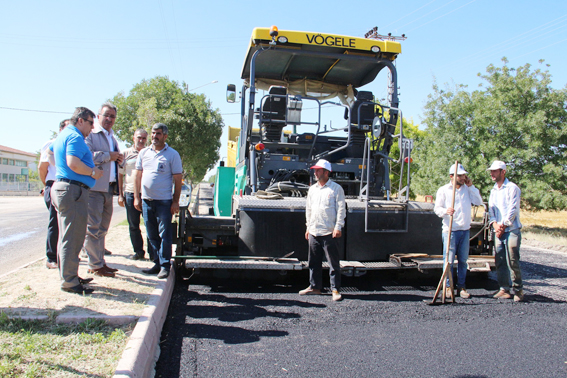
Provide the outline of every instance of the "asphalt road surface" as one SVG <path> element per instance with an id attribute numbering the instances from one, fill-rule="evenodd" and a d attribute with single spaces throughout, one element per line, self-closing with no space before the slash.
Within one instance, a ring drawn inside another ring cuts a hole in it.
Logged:
<path id="1" fill-rule="evenodd" d="M 494 274 L 468 277 L 467 284 L 473 297 L 468 300 L 457 298 L 457 304 L 430 306 L 423 301 L 430 301 L 439 278 L 415 274 L 374 273 L 360 278 L 343 278 L 343 302 L 333 303 L 329 295 L 302 297 L 296 292 L 308 285 L 306 272 L 289 277 L 287 281 L 271 282 L 248 279 L 193 278 L 176 286 L 162 335 L 161 354 L 156 369 L 156 377 L 536 377 L 567 377 L 567 295 L 567 254 L 522 246 L 522 260 L 527 302 L 515 303 L 511 300 L 497 300 L 490 297 L 498 289 Z"/>
<path id="2" fill-rule="evenodd" d="M 48 216 L 48 211 L 42 196 L 0 196 L 0 275 L 4 274 L 45 256 L 45 250 Z M 114 212 L 111 227 L 116 224 L 122 222 L 126 217 L 125 209 L 118 206 L 115 197 Z"/>

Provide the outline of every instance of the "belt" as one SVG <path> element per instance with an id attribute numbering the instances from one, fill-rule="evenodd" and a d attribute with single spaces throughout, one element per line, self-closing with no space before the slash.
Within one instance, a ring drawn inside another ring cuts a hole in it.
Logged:
<path id="1" fill-rule="evenodd" d="M 79 181 L 67 179 L 65 178 L 61 178 L 56 181 L 62 182 L 66 182 L 70 184 L 76 185 L 85 189 L 90 190 L 90 187 L 83 183 Z"/>
<path id="2" fill-rule="evenodd" d="M 45 187 L 46 186 L 52 186 L 54 182 L 54 180 L 50 180 L 46 181 Z"/>

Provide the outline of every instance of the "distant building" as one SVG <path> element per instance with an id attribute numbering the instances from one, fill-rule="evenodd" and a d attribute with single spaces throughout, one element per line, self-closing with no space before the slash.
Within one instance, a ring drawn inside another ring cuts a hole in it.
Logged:
<path id="1" fill-rule="evenodd" d="M 0 145 L 0 183 L 6 183 L 29 182 L 29 172 L 37 169 L 37 160 L 38 158 L 36 154 L 23 151 Z"/>

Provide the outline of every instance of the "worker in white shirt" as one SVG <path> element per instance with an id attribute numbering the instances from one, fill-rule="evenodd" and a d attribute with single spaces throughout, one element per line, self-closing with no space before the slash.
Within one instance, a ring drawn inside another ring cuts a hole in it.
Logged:
<path id="1" fill-rule="evenodd" d="M 309 242 L 309 253 L 308 260 L 310 276 L 310 286 L 306 289 L 300 291 L 299 295 L 320 295 L 322 287 L 322 265 L 323 253 L 325 254 L 329 267 L 330 283 L 333 301 L 340 301 L 342 297 L 339 291 L 341 278 L 337 240 L 342 234 L 346 212 L 344 191 L 341 186 L 329 179 L 332 169 L 331 164 L 322 158 L 312 168 L 317 182 L 309 188 L 306 203 L 306 230 L 305 237 Z"/>
<path id="2" fill-rule="evenodd" d="M 524 296 L 520 265 L 521 228 L 520 215 L 520 200 L 521 192 L 518 186 L 506 179 L 506 164 L 501 161 L 494 161 L 488 169 L 495 184 L 491 191 L 489 199 L 489 211 L 490 217 L 489 221 L 495 232 L 495 262 L 500 289 L 493 298 L 511 299 L 510 288 L 510 280 L 514 289 L 514 301 L 519 302 L 524 301 Z"/>
<path id="3" fill-rule="evenodd" d="M 447 246 L 449 226 L 451 215 L 453 216 L 451 231 L 449 254 L 449 259 L 452 270 L 455 257 L 456 255 L 458 260 L 457 273 L 457 291 L 461 298 L 467 299 L 471 297 L 466 288 L 467 261 L 469 254 L 469 246 L 471 219 L 471 205 L 479 206 L 483 204 L 479 191 L 473 184 L 462 165 L 458 164 L 455 178 L 455 165 L 452 165 L 449 170 L 450 182 L 440 188 L 437 192 L 434 210 L 437 215 L 443 219 L 442 231 L 444 266 L 447 260 Z M 452 207 L 453 189 L 453 181 L 456 185 L 454 207 Z M 448 296 L 454 296 L 448 287 Z"/>

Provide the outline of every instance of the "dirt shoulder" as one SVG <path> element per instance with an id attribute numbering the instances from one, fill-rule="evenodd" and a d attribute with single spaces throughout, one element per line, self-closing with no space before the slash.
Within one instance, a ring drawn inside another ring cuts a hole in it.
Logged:
<path id="1" fill-rule="evenodd" d="M 82 296 L 61 291 L 58 269 L 46 269 L 44 259 L 30 265 L 24 268 L 0 278 L 0 311 L 5 311 L 8 315 L 29 316 L 47 315 L 52 316 L 64 315 L 87 316 L 99 316 L 103 315 L 118 316 L 130 315 L 136 317 L 140 316 L 158 281 L 156 277 L 145 275 L 140 271 L 150 267 L 154 264 L 149 261 L 135 261 L 127 258 L 133 253 L 128 231 L 128 226 L 118 225 L 110 229 L 106 239 L 106 246 L 113 254 L 105 257 L 106 261 L 109 266 L 119 269 L 115 278 L 99 277 L 87 273 L 87 259 L 81 258 L 79 273 L 82 278 L 93 277 L 93 281 L 88 285 L 96 290 L 92 295 Z"/>
<path id="2" fill-rule="evenodd" d="M 528 246 L 546 249 L 552 250 L 554 251 L 567 253 L 567 246 L 561 245 L 557 245 L 542 241 L 539 241 L 532 238 L 528 238 L 522 237 L 522 244 Z"/>

